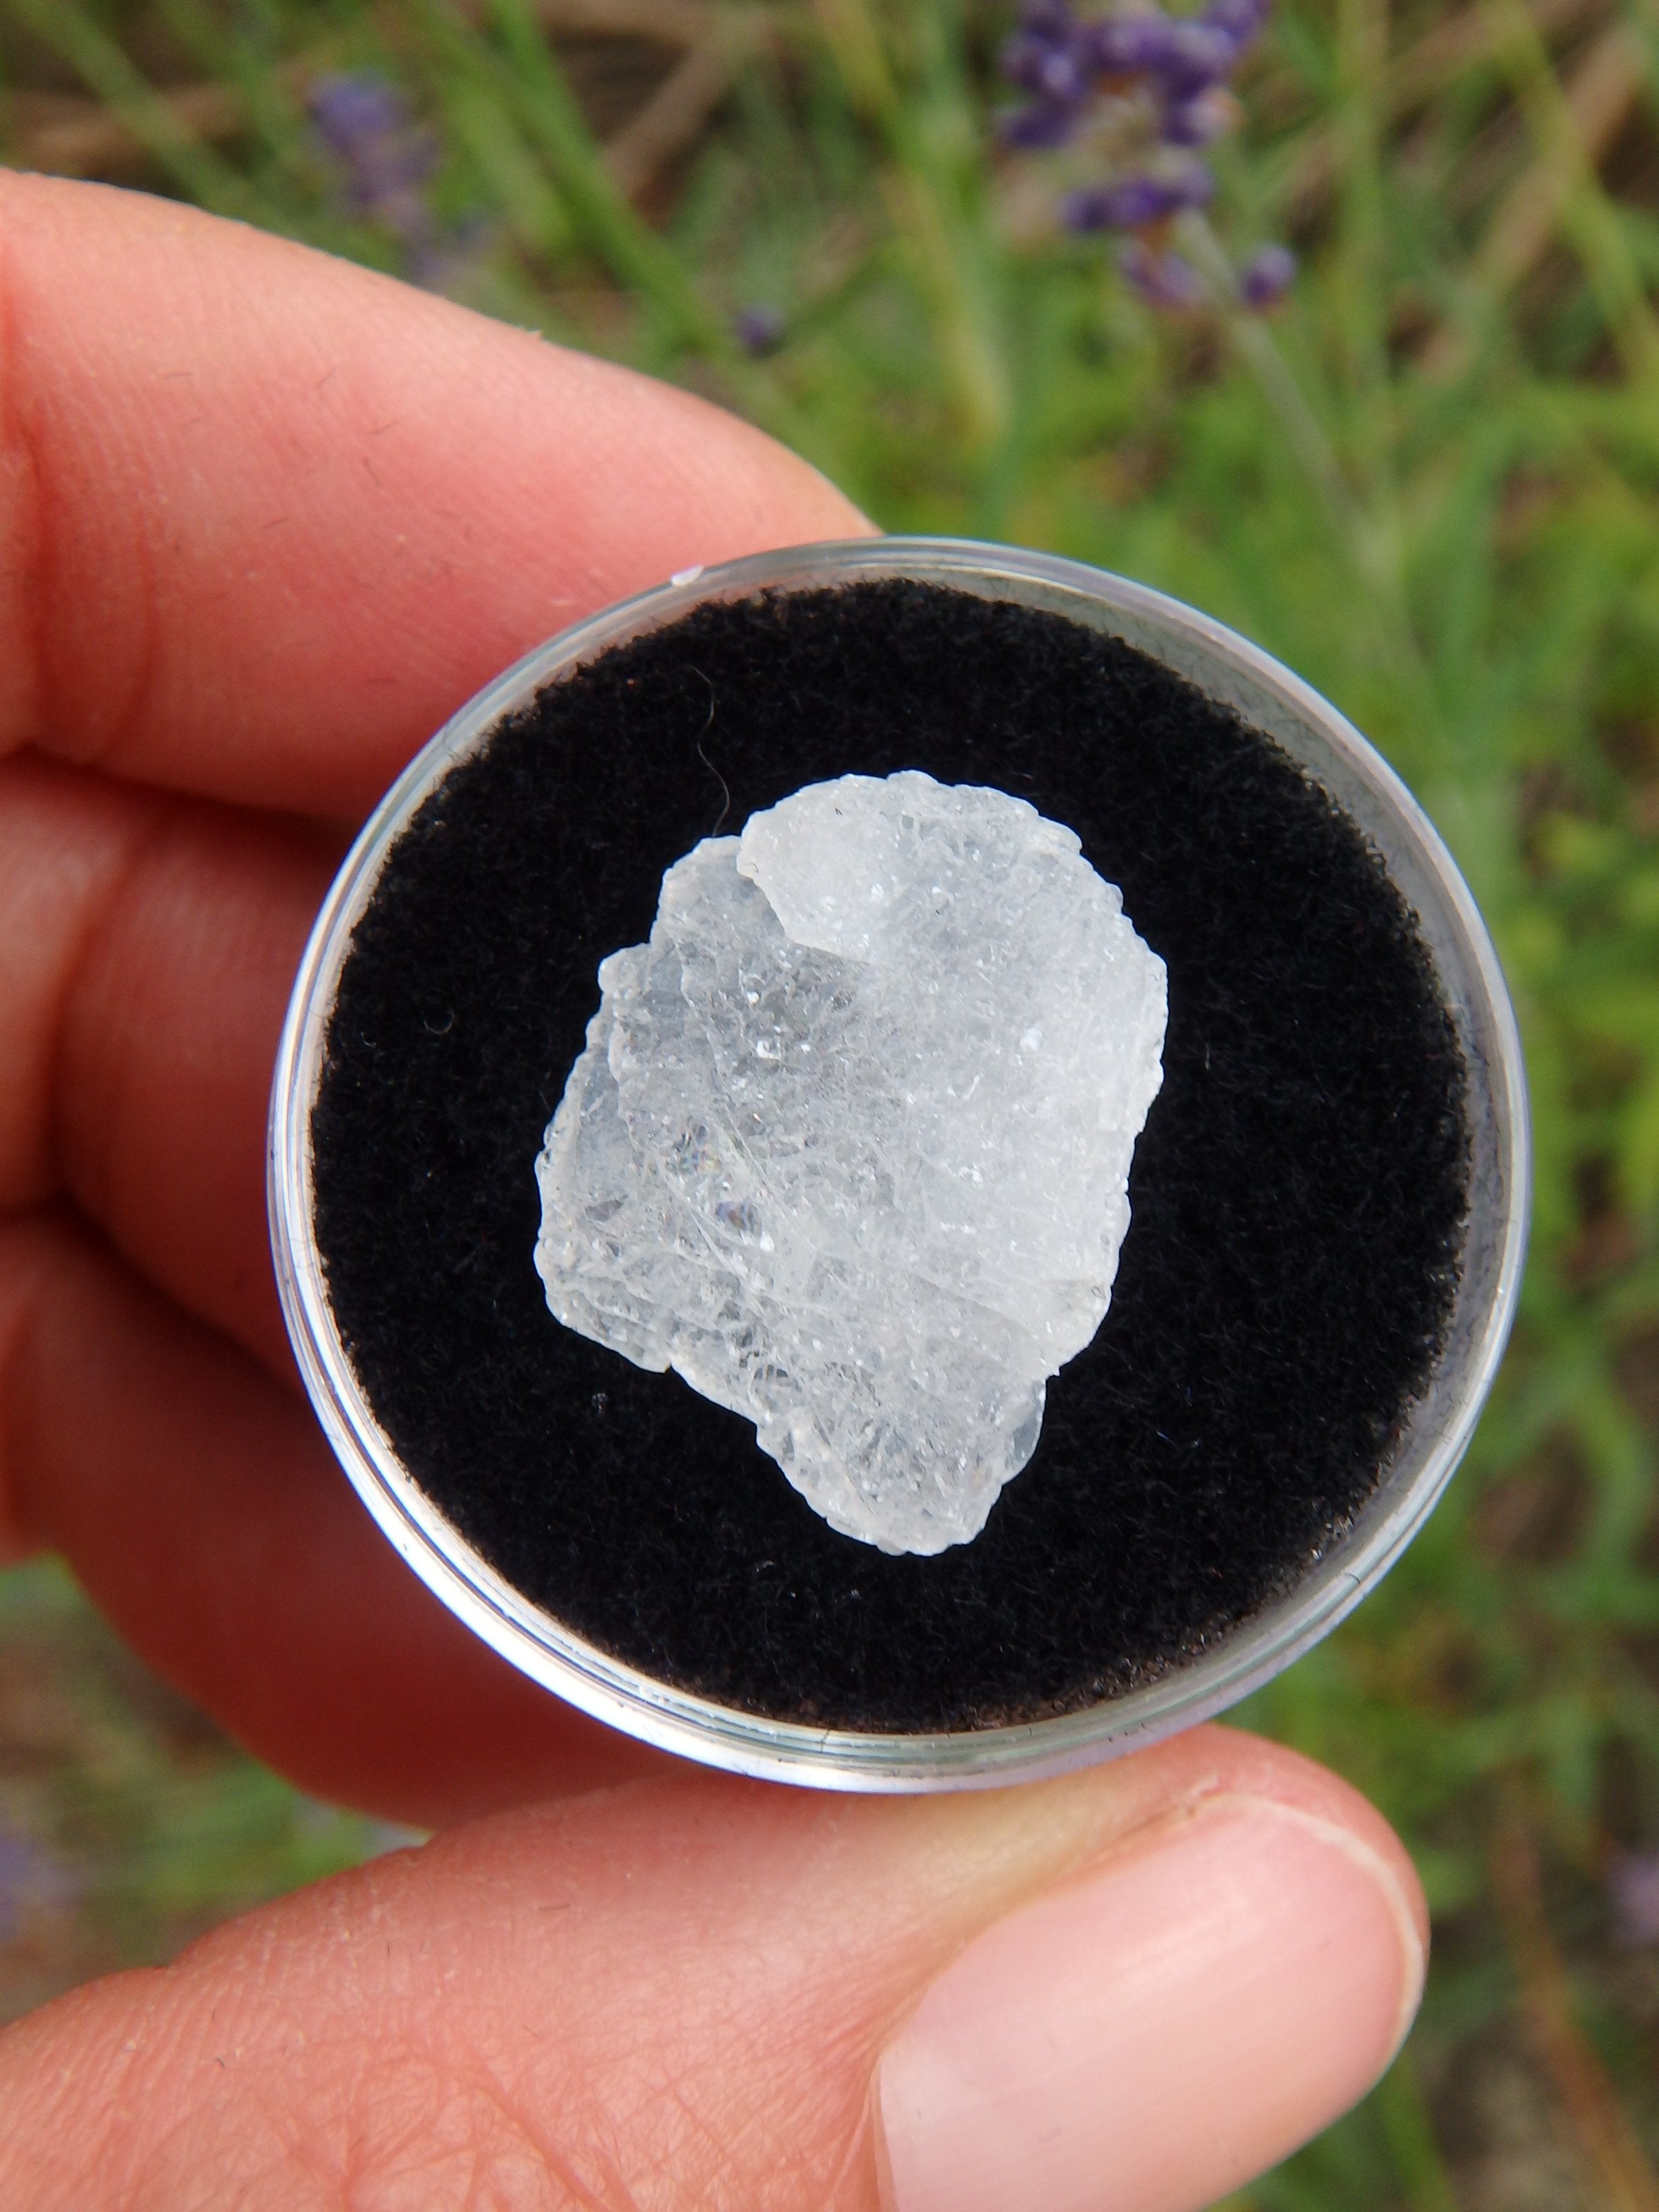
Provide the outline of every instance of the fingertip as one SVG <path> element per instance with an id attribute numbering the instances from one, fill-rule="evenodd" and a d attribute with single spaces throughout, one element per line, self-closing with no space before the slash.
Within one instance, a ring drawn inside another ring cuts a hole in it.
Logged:
<path id="1" fill-rule="evenodd" d="M 1270 1793 L 1207 1786 L 975 1938 L 929 1987 L 878 2060 L 872 2093 L 877 2173 L 884 2212 L 1194 2212 L 1283 2158 L 1364 2095 L 1394 2058 L 1414 2017 L 1423 1987 L 1427 1936 L 1420 1887 L 1396 1838 L 1355 1792 L 1292 1756 L 1215 1731 L 1218 1744 L 1189 1743 L 1164 1764 L 1203 1765 L 1206 1752 L 1255 1782 Z"/>
<path id="2" fill-rule="evenodd" d="M 1158 1792 L 1168 1802 L 1192 1804 L 1227 1794 L 1268 1801 L 1347 1832 L 1369 1853 L 1397 1890 L 1401 1907 L 1425 1953 L 1430 1941 L 1430 1916 L 1419 1875 L 1409 1854 L 1389 1820 L 1357 1787 L 1328 1767 L 1284 1744 L 1231 1723 L 1212 1722 L 1196 1726 L 1146 1750 L 1131 1754 L 1105 1771 L 1117 1783 L 1136 1778 L 1139 1790 L 1158 1810 Z M 1117 1828 L 1102 1847 L 1126 1831 Z"/>

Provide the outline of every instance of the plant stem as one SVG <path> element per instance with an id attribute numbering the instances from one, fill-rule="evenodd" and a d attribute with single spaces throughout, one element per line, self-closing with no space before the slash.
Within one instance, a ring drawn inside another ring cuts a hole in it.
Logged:
<path id="1" fill-rule="evenodd" d="M 1248 364 L 1279 421 L 1288 446 L 1323 505 L 1331 523 L 1364 581 L 1379 594 L 1425 687 L 1429 680 L 1404 603 L 1397 568 L 1388 545 L 1353 492 L 1328 437 L 1268 329 L 1260 318 L 1238 310 L 1232 270 L 1207 220 L 1200 214 L 1182 218 L 1182 244 L 1207 281 L 1234 346 Z"/>
<path id="2" fill-rule="evenodd" d="M 963 441 L 977 455 L 994 447 L 1006 429 L 1011 407 L 1009 378 L 990 301 L 985 258 L 988 232 L 980 209 L 963 206 L 964 178 L 941 153 L 931 124 L 960 87 L 952 83 L 947 53 L 957 27 L 918 14 L 911 31 L 924 40 L 932 31 L 934 69 L 920 70 L 921 84 L 901 83 L 888 38 L 867 0 L 816 0 L 816 18 L 850 104 L 863 122 L 880 137 L 886 152 L 880 183 L 895 228 L 909 250 L 914 276 L 924 300 Z"/>
<path id="3" fill-rule="evenodd" d="M 1376 2093 L 1377 2112 L 1394 2164 L 1407 2191 L 1411 2212 L 1458 2212 L 1456 2197 L 1426 2107 L 1418 2072 L 1408 2045 L 1380 2083 Z"/>
<path id="4" fill-rule="evenodd" d="M 1407 601 L 1392 538 L 1379 531 L 1352 489 L 1328 438 L 1262 319 L 1240 310 L 1232 269 L 1206 217 L 1193 213 L 1180 218 L 1181 243 L 1206 280 L 1223 324 L 1280 425 L 1288 449 L 1312 487 L 1334 533 L 1366 592 L 1393 669 L 1407 687 L 1421 739 L 1438 756 L 1445 727 L 1440 700 Z M 1422 792 L 1437 819 L 1461 848 L 1472 829 L 1455 784 L 1443 776 Z"/>
<path id="5" fill-rule="evenodd" d="M 1545 1911 L 1536 1848 L 1522 1814 L 1512 1804 L 1503 1815 L 1492 1851 L 1493 1890 L 1516 1976 L 1523 2009 L 1541 2063 L 1558 2093 L 1608 2212 L 1659 2212 L 1659 2185 L 1602 2061 L 1579 2022 L 1567 1970 Z"/>
<path id="6" fill-rule="evenodd" d="M 1616 208 L 1604 189 L 1538 27 L 1521 0 L 1480 0 L 1493 27 L 1494 42 L 1542 162 L 1559 175 L 1565 185 L 1559 224 L 1580 264 L 1624 368 L 1633 380 L 1650 386 L 1659 380 L 1659 330 Z"/>

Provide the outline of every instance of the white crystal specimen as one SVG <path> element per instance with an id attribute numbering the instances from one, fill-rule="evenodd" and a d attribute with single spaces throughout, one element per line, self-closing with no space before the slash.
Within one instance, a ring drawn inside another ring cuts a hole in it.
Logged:
<path id="1" fill-rule="evenodd" d="M 741 836 L 707 839 L 667 872 L 649 943 L 614 952 L 598 970 L 603 996 L 536 1164 L 543 1210 L 535 1261 L 557 1319 L 653 1371 L 672 1367 L 702 1394 L 753 1420 L 761 1445 L 832 1528 L 891 1552 L 933 1553 L 977 1534 L 1000 1492 L 1036 1449 L 1048 1377 L 1091 1340 L 1105 1313 L 1129 1216 L 1127 1188 L 1134 1143 L 1161 1083 L 1166 970 L 1122 914 L 1121 894 L 1084 860 L 1077 836 L 1009 794 L 906 773 L 816 784 L 750 819 Z"/>

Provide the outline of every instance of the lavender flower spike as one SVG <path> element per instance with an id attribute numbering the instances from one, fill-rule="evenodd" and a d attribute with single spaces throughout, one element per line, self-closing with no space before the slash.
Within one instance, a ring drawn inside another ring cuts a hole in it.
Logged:
<path id="1" fill-rule="evenodd" d="M 377 76 L 362 75 L 321 78 L 312 88 L 307 106 L 319 137 L 343 165 L 348 204 L 354 212 L 380 222 L 412 246 L 428 243 L 433 226 L 423 189 L 439 164 L 439 149 L 433 137 L 413 123 L 404 97 L 396 87 Z"/>
<path id="2" fill-rule="evenodd" d="M 1033 0 L 1003 54 L 1003 71 L 1032 97 L 998 124 L 1004 143 L 1027 150 L 1051 149 L 1069 143 L 1096 118 L 1109 163 L 1105 174 L 1070 191 L 1060 204 L 1061 221 L 1073 233 L 1148 232 L 1182 210 L 1204 207 L 1214 194 L 1214 177 L 1195 154 L 1235 125 L 1238 109 L 1226 86 L 1264 21 L 1269 0 L 1208 0 L 1201 13 L 1176 15 L 1136 1 L 1084 22 L 1065 0 Z M 1251 305 L 1268 305 L 1290 281 L 1278 260 L 1268 258 L 1247 273 L 1245 295 Z M 1149 264 L 1133 281 L 1150 296 L 1182 287 L 1184 278 Z"/>
<path id="3" fill-rule="evenodd" d="M 1283 245 L 1271 244 L 1257 249 L 1245 262 L 1237 277 L 1240 302 L 1249 311 L 1260 313 L 1272 307 L 1285 296 L 1294 281 L 1297 270 L 1296 256 Z"/>
<path id="4" fill-rule="evenodd" d="M 352 161 L 407 129 L 409 118 L 405 103 L 398 89 L 384 79 L 368 74 L 325 77 L 312 87 L 307 104 L 312 121 L 325 143 L 343 159 Z"/>

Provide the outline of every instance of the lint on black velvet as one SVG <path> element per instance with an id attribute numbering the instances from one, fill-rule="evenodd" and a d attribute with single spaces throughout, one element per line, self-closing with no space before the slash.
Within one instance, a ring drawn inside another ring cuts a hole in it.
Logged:
<path id="1" fill-rule="evenodd" d="M 607 653 L 510 718 L 429 795 L 392 849 L 343 964 L 312 1125 L 317 1233 L 331 1307 L 366 1396 L 410 1474 L 500 1574 L 582 1638 L 659 1679 L 732 1706 L 844 1729 L 930 1732 L 1039 1717 L 1085 1705 L 1161 1673 L 1284 1589 L 1364 1504 L 1441 1348 L 1455 1292 L 1469 1163 L 1463 1059 L 1413 915 L 1361 832 L 1270 740 L 1147 655 L 1060 617 L 932 586 L 888 580 L 713 605 Z M 665 869 L 721 821 L 727 831 L 810 781 L 905 769 L 1006 788 L 1072 829 L 1169 971 L 1164 1086 L 1133 1155 L 1131 1224 L 1107 1318 L 1091 1346 L 1051 1381 L 1039 1447 L 973 1542 L 932 1558 L 890 1557 L 830 1530 L 758 1449 L 749 1423 L 555 1322 L 532 1261 L 540 1212 L 532 1164 L 599 999 L 599 961 L 648 935 Z"/>

